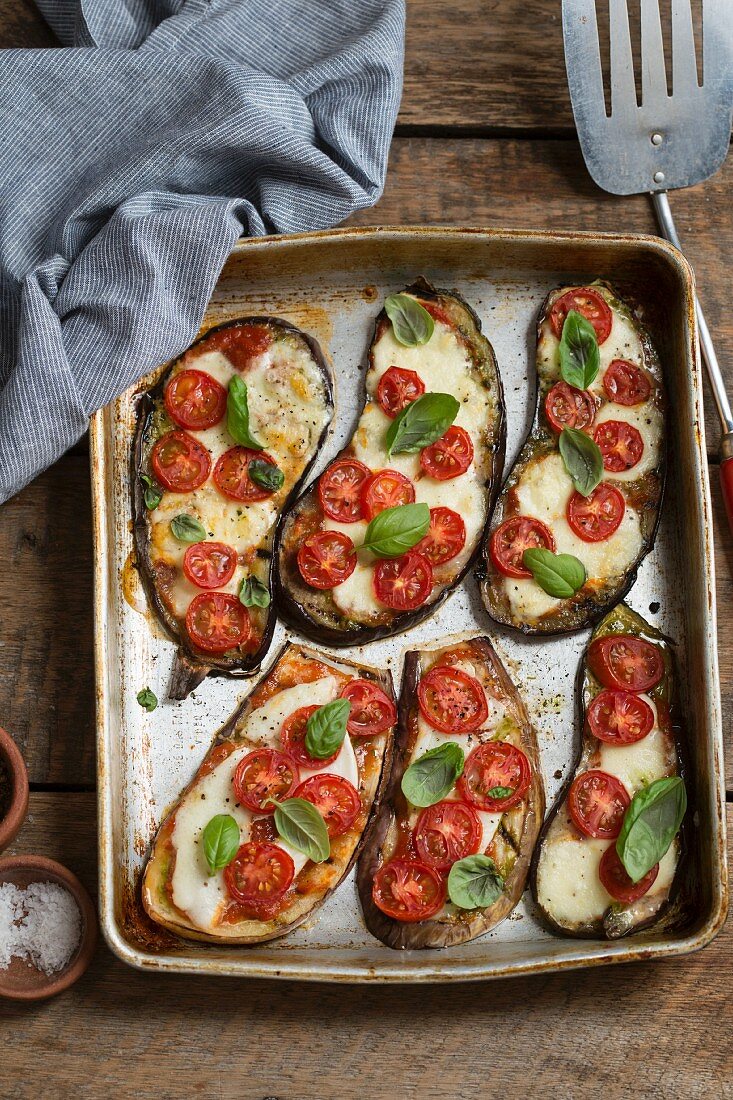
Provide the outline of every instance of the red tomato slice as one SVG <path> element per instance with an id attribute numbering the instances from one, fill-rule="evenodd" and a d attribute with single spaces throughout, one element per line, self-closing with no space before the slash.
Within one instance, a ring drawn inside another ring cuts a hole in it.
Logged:
<path id="1" fill-rule="evenodd" d="M 364 484 L 362 490 L 362 514 L 364 519 L 371 521 L 375 516 L 386 508 L 398 506 L 414 502 L 415 498 L 415 489 L 411 481 L 404 475 L 396 470 L 384 469 L 372 475 Z"/>
<path id="2" fill-rule="evenodd" d="M 645 895 L 656 880 L 659 870 L 659 864 L 655 865 L 638 883 L 634 883 L 626 871 L 616 850 L 616 845 L 612 843 L 601 859 L 599 866 L 599 879 L 606 890 L 615 900 L 624 904 L 630 904 Z"/>
<path id="3" fill-rule="evenodd" d="M 478 680 L 459 669 L 437 665 L 422 676 L 418 688 L 418 703 L 420 711 L 426 721 L 436 729 L 444 733 L 466 733 L 479 729 L 488 718 L 488 706 L 485 692 Z"/>
<path id="4" fill-rule="evenodd" d="M 352 736 L 365 737 L 382 733 L 394 726 L 397 717 L 395 704 L 380 687 L 368 680 L 362 679 L 353 679 L 340 691 L 340 697 L 347 699 L 352 704 L 347 724 L 348 731 Z"/>
<path id="5" fill-rule="evenodd" d="M 532 576 L 531 572 L 523 566 L 523 554 L 526 549 L 544 548 L 554 552 L 556 548 L 553 534 L 545 524 L 535 518 L 518 515 L 505 520 L 491 535 L 489 551 L 492 563 L 505 576 L 517 578 L 527 578 Z"/>
<path id="6" fill-rule="evenodd" d="M 596 696 L 587 711 L 587 721 L 591 732 L 599 740 L 614 745 L 627 745 L 639 741 L 648 735 L 654 724 L 654 712 L 645 700 L 629 692 L 605 689 Z"/>
<path id="7" fill-rule="evenodd" d="M 438 441 L 420 451 L 420 466 L 428 475 L 437 480 L 443 481 L 452 479 L 461 475 L 467 471 L 473 461 L 474 453 L 472 441 L 468 433 L 461 427 L 452 424 Z"/>
<path id="8" fill-rule="evenodd" d="M 225 390 L 211 375 L 199 370 L 188 369 L 180 372 L 173 377 L 166 387 L 164 395 L 164 403 L 169 416 L 180 426 L 187 429 L 202 430 L 210 428 L 218 423 L 223 417 L 226 410 L 227 394 Z"/>
<path id="9" fill-rule="evenodd" d="M 380 379 L 377 387 L 376 396 L 379 404 L 383 410 L 390 418 L 394 418 L 400 411 L 417 398 L 424 394 L 425 388 L 424 384 L 416 372 L 394 366 L 390 366 Z"/>
<path id="10" fill-rule="evenodd" d="M 319 499 L 325 514 L 335 521 L 343 523 L 351 523 L 362 519 L 362 492 L 365 484 L 371 475 L 368 467 L 355 459 L 346 458 L 336 461 L 321 475 L 318 485 Z"/>
<path id="11" fill-rule="evenodd" d="M 193 642 L 199 649 L 212 653 L 222 653 L 240 646 L 249 639 L 251 629 L 250 614 L 235 595 L 217 592 L 206 592 L 194 597 L 188 608 L 185 619 L 187 632 Z"/>
<path id="12" fill-rule="evenodd" d="M 630 803 L 630 798 L 623 784 L 614 776 L 599 770 L 590 770 L 576 777 L 571 785 L 568 797 L 568 808 L 573 823 L 581 833 L 592 838 L 613 840 L 619 835 L 626 810 Z"/>
<path id="13" fill-rule="evenodd" d="M 637 428 L 623 421 L 608 420 L 597 426 L 594 433 L 594 439 L 602 454 L 604 469 L 613 473 L 619 473 L 633 468 L 641 459 L 644 449 L 644 443 Z"/>
<path id="14" fill-rule="evenodd" d="M 236 569 L 237 559 L 236 551 L 225 544 L 217 542 L 199 542 L 188 547 L 183 560 L 183 571 L 190 582 L 203 589 L 215 589 L 224 586 L 232 577 Z"/>
<path id="15" fill-rule="evenodd" d="M 258 451 L 235 445 L 219 457 L 214 470 L 214 480 L 219 491 L 229 498 L 239 502 L 252 503 L 264 500 L 273 495 L 274 490 L 264 489 L 249 478 L 249 464 L 255 458 L 273 465 L 277 465 L 274 459 L 264 451 Z"/>
<path id="16" fill-rule="evenodd" d="M 550 389 L 545 400 L 545 412 L 551 427 L 555 432 L 559 433 L 565 428 L 573 428 L 577 430 L 586 430 L 592 425 L 596 412 L 596 406 L 593 396 L 586 391 L 572 387 L 564 381 L 560 381 Z"/>
<path id="17" fill-rule="evenodd" d="M 293 796 L 305 799 L 314 805 L 325 821 L 330 839 L 334 838 L 348 831 L 356 820 L 361 810 L 361 801 L 358 791 L 345 777 L 327 773 L 312 776 L 303 781 L 295 790 Z"/>
<path id="18" fill-rule="evenodd" d="M 531 765 L 526 755 L 517 747 L 508 742 L 490 741 L 479 745 L 471 752 L 466 760 L 463 773 L 458 781 L 458 788 L 465 800 L 478 809 L 489 812 L 502 812 L 518 804 L 526 794 L 531 781 Z M 509 790 L 509 794 L 492 794 L 498 787 Z"/>
<path id="19" fill-rule="evenodd" d="M 430 508 L 430 526 L 427 534 L 414 548 L 426 557 L 433 566 L 439 566 L 456 557 L 464 547 L 466 539 L 466 531 L 464 522 L 461 516 L 448 507 Z"/>
<path id="20" fill-rule="evenodd" d="M 273 843 L 249 841 L 241 846 L 233 860 L 224 868 L 224 880 L 230 896 L 242 904 L 261 904 L 276 901 L 283 897 L 293 881 L 295 873 L 294 862 L 287 851 Z"/>
<path id="21" fill-rule="evenodd" d="M 611 331 L 613 323 L 613 314 L 607 303 L 600 293 L 589 287 L 571 289 L 555 300 L 550 309 L 549 318 L 553 333 L 560 340 L 563 326 L 568 313 L 573 310 L 579 313 L 593 325 L 599 345 L 607 339 Z"/>
<path id="22" fill-rule="evenodd" d="M 439 871 L 447 871 L 457 861 L 478 851 L 482 831 L 481 824 L 474 810 L 462 801 L 445 800 L 424 809 L 418 817 L 413 834 L 415 847 L 419 856 L 425 863 Z"/>
<path id="23" fill-rule="evenodd" d="M 151 463 L 157 480 L 165 488 L 173 492 L 191 492 L 204 483 L 209 475 L 211 467 L 211 458 L 207 449 L 185 431 L 173 430 L 160 437 L 153 447 L 151 458 Z"/>
<path id="24" fill-rule="evenodd" d="M 308 752 L 305 745 L 305 739 L 307 731 L 307 722 L 312 713 L 321 708 L 317 705 L 310 705 L 298 709 L 287 718 L 281 727 L 280 736 L 284 751 L 300 765 L 309 769 L 316 770 L 324 768 L 332 764 L 339 757 L 340 749 L 330 757 L 321 759 L 312 757 Z"/>
<path id="25" fill-rule="evenodd" d="M 575 534 L 586 542 L 601 542 L 611 537 L 621 524 L 625 511 L 625 501 L 623 495 L 617 488 L 601 483 L 586 497 L 577 492 L 573 493 L 568 502 L 566 514 L 569 525 Z"/>
<path id="26" fill-rule="evenodd" d="M 588 653 L 589 669 L 604 687 L 640 693 L 649 691 L 660 682 L 664 674 L 664 661 L 661 653 L 655 645 L 634 636 L 621 634 L 597 638 L 591 643 Z"/>
<path id="27" fill-rule="evenodd" d="M 372 891 L 373 901 L 380 910 L 394 919 L 407 923 L 419 922 L 435 915 L 443 907 L 445 896 L 445 886 L 438 872 L 422 862 L 404 859 L 395 859 L 382 866 L 375 876 Z"/>
<path id="28" fill-rule="evenodd" d="M 413 550 L 397 558 L 381 560 L 375 566 L 373 578 L 373 587 L 377 599 L 388 607 L 398 611 L 412 610 L 422 605 L 430 594 L 433 584 L 432 566 L 425 556 Z"/>
<path id="29" fill-rule="evenodd" d="M 300 780 L 299 768 L 296 762 L 289 754 L 270 748 L 262 748 L 250 752 L 240 760 L 234 772 L 233 779 L 234 792 L 238 802 L 254 813 L 263 814 L 274 814 L 276 808 L 268 799 L 282 801 L 290 797 Z"/>
<path id="30" fill-rule="evenodd" d="M 244 371 L 251 365 L 253 360 L 269 348 L 273 340 L 272 334 L 267 326 L 259 324 L 239 324 L 220 329 L 209 336 L 195 351 L 199 354 L 212 351 L 220 351 L 238 371 Z"/>
<path id="31" fill-rule="evenodd" d="M 333 588 L 342 583 L 353 573 L 357 563 L 357 557 L 353 541 L 343 533 L 334 531 L 323 531 L 315 534 L 306 539 L 300 546 L 297 557 L 298 568 L 304 581 L 312 587 L 324 590 Z"/>
<path id="32" fill-rule="evenodd" d="M 603 387 L 610 401 L 625 406 L 634 406 L 642 403 L 649 398 L 651 391 L 651 384 L 648 377 L 640 367 L 628 360 L 616 359 L 611 362 L 603 377 Z"/>

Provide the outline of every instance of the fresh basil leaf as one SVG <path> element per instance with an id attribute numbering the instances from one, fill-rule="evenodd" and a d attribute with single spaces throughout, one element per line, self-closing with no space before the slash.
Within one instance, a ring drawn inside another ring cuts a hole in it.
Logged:
<path id="1" fill-rule="evenodd" d="M 139 705 L 149 713 L 151 713 L 157 708 L 158 700 L 156 696 L 150 688 L 146 687 L 137 694 L 136 698 Z"/>
<path id="2" fill-rule="evenodd" d="M 429 392 L 406 405 L 391 423 L 385 438 L 388 454 L 399 453 L 416 453 L 440 438 L 454 422 L 460 407 L 456 398 L 450 394 Z"/>
<path id="3" fill-rule="evenodd" d="M 171 520 L 170 527 L 174 536 L 178 541 L 186 543 L 195 543 L 206 539 L 207 535 L 206 529 L 196 518 L 186 514 L 180 514 Z"/>
<path id="4" fill-rule="evenodd" d="M 488 797 L 495 799 L 503 799 L 508 797 L 514 793 L 514 788 L 510 788 L 505 786 L 495 786 L 487 792 Z"/>
<path id="5" fill-rule="evenodd" d="M 265 608 L 270 605 L 271 599 L 268 588 L 255 576 L 248 576 L 242 580 L 238 594 L 240 602 L 246 607 L 255 606 Z"/>
<path id="6" fill-rule="evenodd" d="M 490 906 L 502 895 L 504 884 L 504 880 L 498 871 L 492 859 L 482 854 L 477 854 L 460 859 L 451 867 L 448 877 L 448 894 L 451 901 L 460 908 L 469 910 Z"/>
<path id="7" fill-rule="evenodd" d="M 203 831 L 202 835 L 204 855 L 211 875 L 225 867 L 234 859 L 240 845 L 240 829 L 236 821 L 230 814 L 219 814 L 210 819 Z"/>
<path id="8" fill-rule="evenodd" d="M 347 722 L 351 708 L 350 700 L 338 698 L 320 707 L 309 716 L 306 727 L 305 748 L 310 755 L 317 759 L 326 759 L 339 750 L 345 738 Z"/>
<path id="9" fill-rule="evenodd" d="M 556 598 L 563 599 L 573 596 L 583 585 L 586 579 L 586 569 L 577 557 L 567 554 L 556 554 L 543 548 L 532 548 L 524 551 L 522 560 L 525 567 L 530 570 L 534 579 L 547 594 Z"/>
<path id="10" fill-rule="evenodd" d="M 260 487 L 269 491 L 276 491 L 280 489 L 284 483 L 284 473 L 278 466 L 262 459 L 252 459 L 248 465 L 248 474 L 251 480 Z"/>
<path id="11" fill-rule="evenodd" d="M 145 506 L 149 510 L 153 510 L 159 505 L 162 498 L 163 492 L 159 485 L 146 474 L 140 474 L 140 478 L 145 487 L 143 493 Z"/>
<path id="12" fill-rule="evenodd" d="M 413 547 L 427 534 L 430 523 L 430 509 L 426 503 L 411 503 L 387 508 L 377 514 L 367 527 L 363 546 L 376 556 L 382 558 L 398 557 Z"/>
<path id="13" fill-rule="evenodd" d="M 633 883 L 639 882 L 663 857 L 671 845 L 679 829 L 687 807 L 687 796 L 683 780 L 676 776 L 656 780 L 636 793 L 626 811 L 621 830 L 616 842 L 616 850 Z"/>
<path id="14" fill-rule="evenodd" d="M 384 304 L 385 310 L 392 324 L 395 338 L 401 345 L 411 347 L 426 344 L 433 335 L 434 327 L 434 320 L 430 313 L 413 297 L 404 293 L 387 296 Z"/>
<path id="15" fill-rule="evenodd" d="M 227 402 L 227 425 L 229 433 L 237 444 L 255 450 L 263 450 L 263 445 L 256 440 L 250 432 L 247 387 L 243 380 L 237 375 L 231 378 L 228 389 Z"/>
<path id="16" fill-rule="evenodd" d="M 451 790 L 463 771 L 465 758 L 463 749 L 457 743 L 448 741 L 428 750 L 408 767 L 403 775 L 401 785 L 402 792 L 411 804 L 417 807 L 428 807 L 442 800 Z"/>
<path id="17" fill-rule="evenodd" d="M 563 428 L 559 438 L 559 449 L 565 467 L 574 484 L 575 489 L 585 497 L 589 496 L 600 482 L 603 474 L 603 459 L 600 449 L 593 439 L 583 432 L 572 428 Z"/>
<path id="18" fill-rule="evenodd" d="M 566 383 L 580 390 L 586 390 L 597 377 L 600 367 L 600 355 L 596 332 L 592 324 L 577 311 L 570 310 L 565 318 L 559 349 L 561 376 Z"/>
<path id="19" fill-rule="evenodd" d="M 305 855 L 314 862 L 319 863 L 330 857 L 330 844 L 327 827 L 322 816 L 311 802 L 301 798 L 292 798 L 276 804 L 274 819 L 276 828 L 281 838 L 288 844 Z"/>

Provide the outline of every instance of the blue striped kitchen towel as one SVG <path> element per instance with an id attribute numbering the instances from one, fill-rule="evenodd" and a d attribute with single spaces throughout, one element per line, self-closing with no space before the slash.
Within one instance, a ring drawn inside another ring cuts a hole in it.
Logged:
<path id="1" fill-rule="evenodd" d="M 0 502 L 11 496 L 81 436 L 92 411 L 105 404 L 154 365 L 176 355 L 192 341 L 221 268 L 239 235 L 302 231 L 333 225 L 379 199 L 401 91 L 404 23 L 403 0 L 38 0 L 38 5 L 65 48 L 0 52 L 0 469 Z"/>

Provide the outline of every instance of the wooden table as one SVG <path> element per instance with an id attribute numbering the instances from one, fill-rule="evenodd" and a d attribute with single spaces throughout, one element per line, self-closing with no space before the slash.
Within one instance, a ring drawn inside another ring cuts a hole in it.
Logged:
<path id="1" fill-rule="evenodd" d="M 102 945 L 89 972 L 71 992 L 50 1003 L 25 1008 L 1 1002 L 0 1093 L 5 1097 L 175 1097 L 186 1096 L 337 1100 L 412 1097 L 466 1100 L 481 1095 L 560 1096 L 572 1100 L 602 1091 L 605 1097 L 733 1097 L 733 1062 L 730 1054 L 733 927 L 730 923 L 708 949 L 687 959 L 485 984 L 396 989 L 159 977 L 129 970 Z M 586 174 L 574 134 L 564 75 L 558 3 L 548 0 L 410 0 L 404 96 L 383 200 L 352 220 L 355 224 L 426 223 L 655 232 L 651 208 L 644 198 L 617 200 L 599 192 Z M 82 442 L 0 512 L 0 659 L 0 722 L 12 731 L 27 759 L 32 787 L 30 816 L 13 850 L 43 852 L 66 862 L 94 891 L 96 850 L 91 601 L 92 583 L 88 450 Z M 714 179 L 676 198 L 678 225 L 700 277 L 702 300 L 733 392 L 733 317 L 728 266 L 733 255 L 732 160 Z M 710 401 L 707 430 L 716 518 L 720 653 L 725 734 L 730 749 L 733 684 L 733 553 L 724 527 L 714 454 L 719 433 Z M 55 41 L 28 0 L 0 0 L 0 46 L 53 46 Z M 733 753 L 728 752 L 728 790 L 733 793 Z"/>

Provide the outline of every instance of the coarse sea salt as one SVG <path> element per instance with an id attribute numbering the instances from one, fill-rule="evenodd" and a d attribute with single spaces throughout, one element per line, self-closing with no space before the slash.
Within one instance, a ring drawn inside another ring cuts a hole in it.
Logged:
<path id="1" fill-rule="evenodd" d="M 76 901 L 70 892 L 60 885 L 52 882 L 34 882 L 24 889 L 9 883 L 0 884 L 0 969 L 8 968 L 12 957 L 20 957 L 49 976 L 64 969 L 79 945 L 81 934 L 81 914 Z"/>

